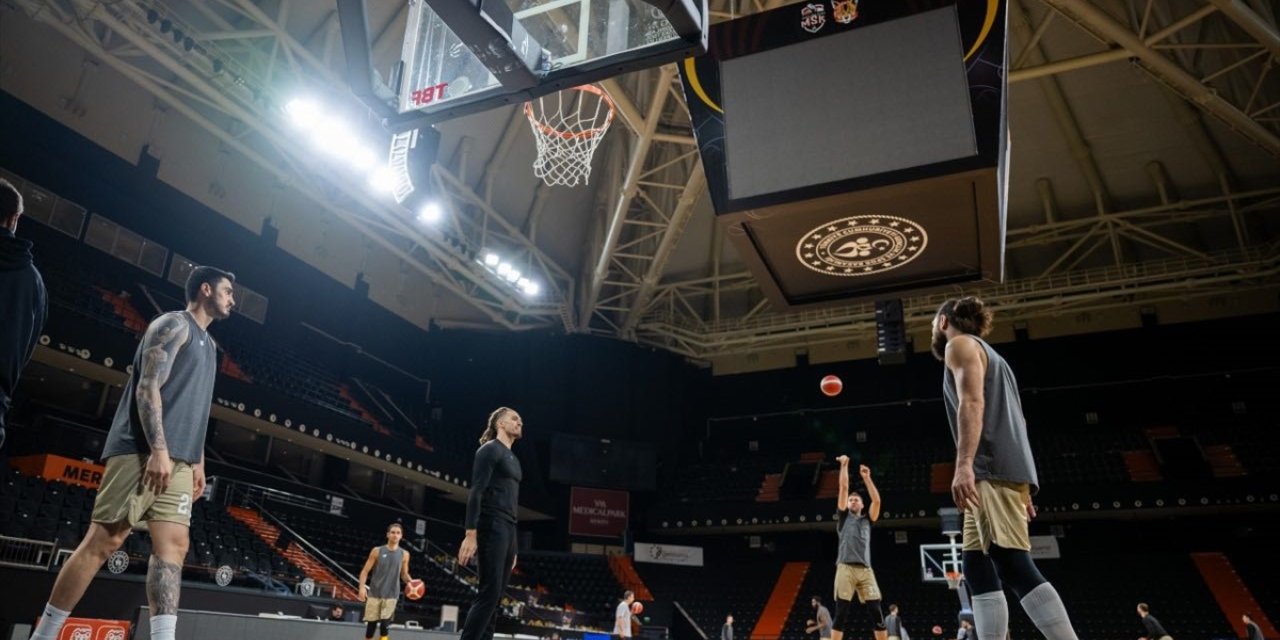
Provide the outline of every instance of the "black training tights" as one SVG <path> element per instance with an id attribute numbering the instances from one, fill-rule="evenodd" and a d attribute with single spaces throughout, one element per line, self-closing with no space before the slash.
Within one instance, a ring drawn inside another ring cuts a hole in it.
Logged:
<path id="1" fill-rule="evenodd" d="M 494 635 L 498 606 L 507 587 L 517 548 L 517 534 L 515 524 L 482 517 L 477 527 L 477 554 L 479 586 L 478 593 L 465 619 L 460 640 L 491 640 Z"/>
<path id="2" fill-rule="evenodd" d="M 389 632 L 389 626 L 392 620 L 375 621 L 368 621 L 366 624 L 366 631 L 365 638 L 372 639 L 379 626 L 381 627 L 381 637 L 387 637 Z"/>
<path id="3" fill-rule="evenodd" d="M 1041 584 L 1048 582 L 1039 571 L 1032 560 L 1028 551 L 1004 548 L 993 544 L 989 548 L 989 555 L 978 551 L 963 551 L 963 573 L 973 595 L 979 595 L 1002 590 L 1002 582 L 1008 584 L 1019 598 L 1023 597 Z"/>

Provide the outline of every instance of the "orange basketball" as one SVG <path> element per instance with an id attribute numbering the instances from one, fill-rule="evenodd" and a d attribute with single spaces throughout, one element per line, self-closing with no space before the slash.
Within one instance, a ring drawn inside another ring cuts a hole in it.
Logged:
<path id="1" fill-rule="evenodd" d="M 404 593 L 407 598 L 414 601 L 421 599 L 425 594 L 425 585 L 421 579 L 414 579 L 405 584 Z"/>
<path id="2" fill-rule="evenodd" d="M 820 381 L 820 387 L 823 394 L 829 397 L 833 397 L 838 395 L 842 392 L 843 386 L 842 380 L 838 377 L 834 375 L 827 375 Z"/>
<path id="3" fill-rule="evenodd" d="M 642 603 L 638 601 L 634 601 L 631 606 L 631 610 L 634 615 L 638 615 L 642 613 L 644 608 Z"/>

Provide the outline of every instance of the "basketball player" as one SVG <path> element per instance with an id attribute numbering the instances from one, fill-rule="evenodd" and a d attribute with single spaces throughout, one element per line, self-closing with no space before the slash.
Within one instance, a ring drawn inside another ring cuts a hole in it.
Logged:
<path id="1" fill-rule="evenodd" d="M 613 631 L 613 635 L 629 639 L 632 635 L 632 612 L 631 605 L 635 599 L 633 591 L 626 589 L 619 604 L 615 610 L 615 626 Z"/>
<path id="2" fill-rule="evenodd" d="M 886 617 L 885 621 L 888 640 L 903 640 L 903 632 L 902 623 L 899 614 L 899 609 L 897 604 L 891 604 L 889 607 L 889 613 Z"/>
<path id="3" fill-rule="evenodd" d="M 522 478 L 521 464 L 511 450 L 512 444 L 522 436 L 522 419 L 514 410 L 501 406 L 490 415 L 473 463 L 473 472 L 464 525 L 465 533 L 459 548 L 458 563 L 464 566 L 477 558 L 479 586 L 476 598 L 467 614 L 460 640 L 489 640 L 493 637 L 498 606 L 516 563 L 516 530 L 519 484 Z"/>
<path id="4" fill-rule="evenodd" d="M 33 265 L 31 241 L 14 236 L 24 209 L 22 194 L 10 183 L 0 177 L 0 450 L 5 441 L 5 418 L 21 372 L 31 358 L 47 317 L 47 292 L 39 270 Z"/>
<path id="5" fill-rule="evenodd" d="M 189 276 L 185 286 L 186 310 L 163 314 L 151 322 L 137 350 L 130 376 L 104 445 L 105 469 L 87 534 L 60 571 L 33 639 L 55 640 L 70 613 L 108 556 L 121 547 L 133 526 L 146 522 L 153 546 L 146 579 L 152 640 L 174 640 L 183 562 L 188 548 L 192 503 L 202 495 L 205 486 L 204 445 L 218 361 L 216 345 L 206 330 L 213 321 L 227 318 L 234 307 L 233 274 L 210 267 L 196 267 Z"/>
<path id="6" fill-rule="evenodd" d="M 945 364 L 943 384 L 944 402 L 957 450 L 952 489 L 954 502 L 963 513 L 963 571 L 972 592 L 972 608 L 978 640 L 1006 640 L 1009 614 L 1002 583 L 1009 584 L 1029 617 L 1047 640 L 1078 640 L 1058 593 L 1039 571 L 1030 556 L 1029 521 L 1036 513 L 1030 497 L 1038 490 L 1038 478 L 1029 443 L 1015 377 L 1008 363 L 981 338 L 991 329 L 992 314 L 978 297 L 966 297 L 944 301 L 933 320 L 932 351 Z"/>
<path id="7" fill-rule="evenodd" d="M 815 595 L 811 599 L 811 606 L 816 610 L 815 619 L 809 620 L 806 629 L 806 633 L 812 633 L 817 632 L 820 639 L 825 640 L 831 638 L 833 625 L 831 615 L 819 596 Z"/>
<path id="8" fill-rule="evenodd" d="M 386 531 L 386 544 L 372 548 L 359 575 L 359 600 L 365 602 L 364 619 L 366 623 L 365 640 L 371 640 L 380 625 L 380 640 L 387 640 L 390 624 L 393 619 L 400 591 L 400 581 L 409 582 L 413 579 L 409 573 L 410 553 L 399 546 L 403 533 L 400 523 L 391 523 Z M 371 572 L 372 580 L 366 584 Z"/>
<path id="9" fill-rule="evenodd" d="M 1252 619 L 1250 615 L 1244 612 L 1241 617 L 1246 629 L 1246 640 L 1265 640 L 1260 628 Z"/>
<path id="10" fill-rule="evenodd" d="M 852 600 L 856 592 L 859 600 L 869 611 L 874 622 L 874 633 L 876 640 L 887 640 L 887 633 L 881 608 L 881 596 L 870 559 L 870 533 L 872 524 L 879 519 L 881 508 L 880 496 L 871 477 L 870 468 L 861 464 L 859 471 L 872 503 L 864 516 L 862 495 L 849 490 L 849 457 L 841 454 L 837 459 L 841 466 L 839 474 L 838 515 L 837 531 L 839 538 L 839 549 L 835 582 L 836 618 L 832 634 L 833 640 L 841 640 L 846 633 L 852 633 L 855 619 Z"/>
<path id="11" fill-rule="evenodd" d="M 1167 633 L 1161 623 L 1153 616 L 1149 612 L 1149 606 L 1145 603 L 1139 603 L 1137 606 L 1137 611 L 1146 630 L 1146 635 L 1139 640 L 1173 640 L 1171 636 Z"/>

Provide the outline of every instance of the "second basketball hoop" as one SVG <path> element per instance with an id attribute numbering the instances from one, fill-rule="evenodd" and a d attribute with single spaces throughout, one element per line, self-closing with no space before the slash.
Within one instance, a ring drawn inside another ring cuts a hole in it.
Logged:
<path id="1" fill-rule="evenodd" d="M 540 178 L 549 186 L 563 185 L 570 186 L 589 182 L 593 154 L 612 123 L 615 115 L 615 105 L 605 92 L 595 85 L 583 85 L 530 101 L 524 104 L 524 111 L 530 122 L 537 148 L 537 156 L 533 166 L 535 175 Z"/>

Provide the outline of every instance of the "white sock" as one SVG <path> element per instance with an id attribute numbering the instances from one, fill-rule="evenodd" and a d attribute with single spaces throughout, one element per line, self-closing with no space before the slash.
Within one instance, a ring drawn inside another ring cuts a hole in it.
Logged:
<path id="1" fill-rule="evenodd" d="M 55 607 L 51 604 L 46 604 L 45 608 L 40 621 L 36 629 L 30 638 L 33 640 L 56 640 L 71 612 L 64 611 Z"/>
<path id="2" fill-rule="evenodd" d="M 1077 636 L 1072 627 L 1067 613 L 1059 595 L 1051 584 L 1047 582 L 1038 586 L 1021 599 L 1021 603 L 1028 616 L 1045 637 L 1049 640 L 1078 640 Z"/>
<path id="3" fill-rule="evenodd" d="M 172 614 L 163 614 L 150 617 L 151 631 L 151 640 L 174 640 L 176 627 L 177 616 Z"/>
<path id="4" fill-rule="evenodd" d="M 1003 590 L 999 590 L 973 596 L 971 602 L 977 636 L 978 640 L 1006 640 L 1008 629 L 1009 616 L 1007 600 Z"/>

